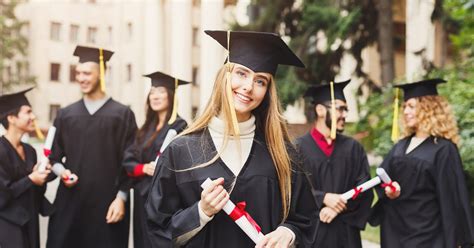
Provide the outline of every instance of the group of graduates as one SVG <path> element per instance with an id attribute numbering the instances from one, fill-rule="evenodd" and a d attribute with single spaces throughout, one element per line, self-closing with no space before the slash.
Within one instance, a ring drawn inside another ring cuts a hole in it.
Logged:
<path id="1" fill-rule="evenodd" d="M 373 207 L 373 191 L 359 192 L 358 186 L 370 179 L 368 159 L 363 147 L 355 140 L 343 134 L 348 107 L 342 90 L 350 81 L 323 84 L 309 88 L 305 96 L 310 97 L 315 116 L 314 124 L 308 133 L 292 142 L 279 103 L 275 78 L 278 64 L 300 67 L 305 66 L 278 35 L 272 33 L 236 31 L 205 31 L 228 51 L 227 60 L 217 73 L 210 101 L 191 125 L 177 115 L 176 89 L 187 82 L 161 72 L 148 74 L 152 86 L 146 100 L 146 116 L 144 124 L 138 129 L 133 111 L 105 94 L 104 71 L 113 52 L 99 48 L 77 46 L 74 55 L 80 57 L 76 70 L 76 80 L 83 94 L 82 99 L 60 110 L 53 124 L 56 130 L 52 149 L 48 152 L 49 164 L 40 171 L 35 149 L 20 140 L 23 134 L 35 131 L 35 116 L 25 94 L 28 90 L 0 97 L 0 119 L 7 132 L 0 139 L 0 248 L 39 247 L 39 214 L 49 216 L 47 248 L 78 247 L 128 247 L 130 211 L 129 192 L 133 187 L 134 210 L 133 215 L 134 247 L 335 247 L 362 247 L 360 232 L 368 223 L 381 226 L 381 248 L 470 247 L 474 244 L 474 224 L 458 148 L 459 137 L 455 119 L 447 101 L 437 93 L 437 85 L 446 81 L 439 79 L 426 80 L 397 86 L 404 91 L 402 118 L 406 135 L 393 146 L 381 165 L 393 181 L 375 189 L 379 200 Z M 239 212 L 255 221 L 254 226 L 265 234 L 257 243 L 253 242 L 222 209 L 231 201 L 237 204 Z M 61 178 L 53 205 L 44 196 L 46 184 L 57 177 Z M 357 193 L 347 201 L 341 195 L 352 188 Z M 208 177 L 212 180 L 209 186 L 202 189 L 201 185 Z M 174 138 L 170 144 L 164 144 L 169 137 Z"/>

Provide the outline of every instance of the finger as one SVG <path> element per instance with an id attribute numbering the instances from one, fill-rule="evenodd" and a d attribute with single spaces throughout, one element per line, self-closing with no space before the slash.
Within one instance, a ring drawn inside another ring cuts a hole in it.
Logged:
<path id="1" fill-rule="evenodd" d="M 265 237 L 257 244 L 255 248 L 262 248 L 266 247 L 266 245 L 268 241 L 269 237 L 266 235 L 267 236 L 263 236 Z"/>
<path id="2" fill-rule="evenodd" d="M 33 171 L 37 171 L 38 167 L 38 164 L 36 164 L 35 166 L 34 164 Z"/>
<path id="3" fill-rule="evenodd" d="M 226 193 L 223 199 L 217 204 L 215 208 L 219 210 L 221 210 L 229 200 L 230 197 L 228 193 Z"/>
<path id="4" fill-rule="evenodd" d="M 212 206 L 216 206 L 223 200 L 227 193 L 225 190 L 223 190 L 212 200 L 211 205 Z"/>
<path id="5" fill-rule="evenodd" d="M 110 223 L 111 217 L 112 219 L 113 212 L 113 208 L 111 207 L 109 207 L 106 217 L 107 223 Z"/>
<path id="6" fill-rule="evenodd" d="M 211 202 L 217 197 L 224 191 L 225 191 L 223 187 L 220 185 L 218 186 L 206 196 L 206 197 L 209 203 L 210 202 Z"/>

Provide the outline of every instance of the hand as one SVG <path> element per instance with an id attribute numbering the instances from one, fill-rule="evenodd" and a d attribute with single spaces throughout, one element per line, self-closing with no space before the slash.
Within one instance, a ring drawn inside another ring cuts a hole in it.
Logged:
<path id="1" fill-rule="evenodd" d="M 263 239 L 259 241 L 255 248 L 264 248 L 268 247 L 283 248 L 288 248 L 292 242 L 293 236 L 288 229 L 287 229 L 283 227 L 278 227 L 275 231 L 268 233 Z"/>
<path id="2" fill-rule="evenodd" d="M 151 163 L 144 164 L 143 170 L 144 174 L 148 175 L 149 176 L 153 176 L 154 174 L 155 168 L 156 166 L 154 162 L 149 162 Z"/>
<path id="3" fill-rule="evenodd" d="M 328 193 L 326 193 L 323 200 L 323 203 L 327 206 L 331 208 L 337 212 L 338 214 L 342 212 L 342 211 L 346 209 L 346 205 L 347 201 L 342 198 L 340 194 Z"/>
<path id="4" fill-rule="evenodd" d="M 61 174 L 61 178 L 63 182 L 66 187 L 70 188 L 74 186 L 78 183 L 78 177 L 76 174 L 70 173 L 72 172 L 68 169 L 67 169 Z"/>
<path id="5" fill-rule="evenodd" d="M 115 199 L 110 205 L 107 213 L 106 220 L 108 224 L 116 223 L 122 220 L 125 214 L 125 203 L 121 198 L 117 197 Z"/>
<path id="6" fill-rule="evenodd" d="M 211 217 L 218 213 L 224 206 L 226 204 L 230 197 L 226 190 L 223 188 L 224 178 L 219 178 L 213 181 L 212 180 L 213 185 L 208 187 L 202 191 L 201 196 L 200 205 L 204 213 L 209 217 Z"/>
<path id="7" fill-rule="evenodd" d="M 394 191 L 388 186 L 385 187 L 385 193 L 388 198 L 393 200 L 399 197 L 401 192 L 401 188 L 397 181 L 393 181 L 392 184 L 395 188 L 396 190 Z"/>
<path id="8" fill-rule="evenodd" d="M 38 164 L 37 164 L 33 167 L 33 171 L 28 176 L 31 181 L 32 181 L 34 185 L 40 186 L 44 185 L 51 170 L 50 171 L 51 166 L 49 164 L 49 168 L 48 165 L 45 170 L 41 172 L 39 171 L 38 170 Z"/>
<path id="9" fill-rule="evenodd" d="M 321 222 L 330 224 L 338 214 L 335 210 L 329 207 L 325 207 L 321 209 L 320 214 L 320 218 Z"/>

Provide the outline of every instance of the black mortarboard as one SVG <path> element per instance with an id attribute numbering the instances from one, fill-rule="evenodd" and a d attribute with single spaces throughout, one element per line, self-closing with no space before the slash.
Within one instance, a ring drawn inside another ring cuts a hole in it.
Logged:
<path id="1" fill-rule="evenodd" d="M 170 89 L 175 89 L 175 80 L 176 78 L 161 72 L 157 71 L 158 72 L 151 73 L 143 76 L 150 78 L 151 80 L 151 84 L 154 88 L 155 87 L 163 86 Z M 179 79 L 177 79 L 177 84 L 180 85 L 185 85 L 190 83 L 190 82 Z"/>
<path id="2" fill-rule="evenodd" d="M 3 118 L 5 114 L 6 114 L 11 111 L 25 105 L 31 106 L 25 95 L 25 93 L 33 89 L 34 88 L 30 88 L 16 93 L 11 94 L 7 94 L 0 96 L 0 117 Z"/>
<path id="3" fill-rule="evenodd" d="M 403 89 L 404 93 L 404 101 L 406 101 L 411 98 L 418 97 L 433 95 L 438 95 L 437 88 L 437 84 L 447 82 L 443 79 L 437 78 L 433 79 L 429 79 L 405 84 L 398 85 L 393 86 L 399 88 Z"/>
<path id="4" fill-rule="evenodd" d="M 316 104 L 317 103 L 323 103 L 329 101 L 331 101 L 331 95 L 330 84 L 322 84 L 320 85 L 312 86 L 308 88 L 304 95 L 304 97 L 308 97 L 312 98 L 312 102 Z M 339 100 L 346 101 L 343 90 L 349 83 L 352 80 L 351 79 L 341 82 L 335 82 L 334 85 L 334 98 Z"/>
<path id="5" fill-rule="evenodd" d="M 91 62 L 100 63 L 100 49 L 98 48 L 81 46 L 77 45 L 73 54 L 73 55 L 79 57 L 79 63 Z M 103 51 L 103 55 L 104 63 L 106 63 L 112 56 L 114 52 L 108 50 L 102 49 Z"/>
<path id="6" fill-rule="evenodd" d="M 243 31 L 231 31 L 229 41 L 230 45 L 230 62 L 237 63 L 245 66 L 256 72 L 266 72 L 275 75 L 278 64 L 289 65 L 293 65 L 299 67 L 305 67 L 301 61 L 291 50 L 281 38 L 279 35 L 272 33 Z M 228 49 L 227 44 L 227 31 L 213 31 L 207 30 L 204 32 L 220 43 L 224 48 Z"/>

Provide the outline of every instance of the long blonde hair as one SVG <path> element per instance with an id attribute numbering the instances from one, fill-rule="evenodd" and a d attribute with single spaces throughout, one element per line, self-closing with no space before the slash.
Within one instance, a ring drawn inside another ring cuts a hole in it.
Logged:
<path id="1" fill-rule="evenodd" d="M 256 119 L 256 130 L 260 130 L 264 131 L 266 144 L 269 151 L 275 167 L 279 181 L 279 186 L 281 193 L 283 212 L 283 221 L 288 217 L 291 197 L 291 159 L 286 146 L 291 145 L 284 118 L 282 114 L 281 107 L 278 99 L 275 80 L 271 77 L 267 91 L 263 101 L 253 112 Z M 231 110 L 227 100 L 234 97 L 226 94 L 226 81 L 226 72 L 232 71 L 235 64 L 231 63 L 228 68 L 226 65 L 221 68 L 216 77 L 212 94 L 202 114 L 185 130 L 179 136 L 186 135 L 206 129 L 209 123 L 214 116 L 222 116 L 225 125 L 224 138 L 224 148 L 227 143 L 230 135 L 232 135 Z M 207 166 L 215 162 L 219 157 L 220 151 L 214 158 L 203 164 L 197 165 L 193 165 L 193 169 Z"/>
<path id="2" fill-rule="evenodd" d="M 417 100 L 416 111 L 417 126 L 411 128 L 407 126 L 403 118 L 404 130 L 404 134 L 407 136 L 414 134 L 418 129 L 431 135 L 437 137 L 441 137 L 450 140 L 454 143 L 459 146 L 460 140 L 458 127 L 454 115 L 448 102 L 444 97 L 437 95 L 433 95 L 414 98 Z"/>

